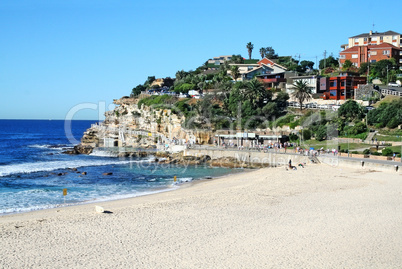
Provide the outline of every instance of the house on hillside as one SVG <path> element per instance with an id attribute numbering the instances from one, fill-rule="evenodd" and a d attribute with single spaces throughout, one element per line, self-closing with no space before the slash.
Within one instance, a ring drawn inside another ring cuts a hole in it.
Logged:
<path id="1" fill-rule="evenodd" d="M 343 72 L 338 75 L 340 76 L 332 77 L 324 77 L 320 79 L 320 91 L 324 92 L 322 96 L 323 100 L 339 100 L 354 99 L 355 91 L 358 87 L 360 85 L 366 84 L 367 78 L 358 76 L 356 73 L 348 72 Z"/>
<path id="2" fill-rule="evenodd" d="M 225 55 L 227 56 L 223 56 L 213 57 L 213 58 L 208 60 L 208 64 L 214 64 L 218 66 L 221 64 L 222 64 L 226 61 L 230 61 L 232 57 L 232 55 Z"/>
<path id="3" fill-rule="evenodd" d="M 308 86 L 311 90 L 312 94 L 315 94 L 320 92 L 320 76 L 312 75 L 308 75 L 310 76 L 293 76 L 287 79 L 286 88 L 286 92 L 290 94 L 293 93 L 293 92 L 295 88 L 294 84 L 298 81 L 302 81 L 307 83 Z"/>
<path id="4" fill-rule="evenodd" d="M 229 64 L 232 66 L 234 65 L 239 67 L 240 79 L 241 81 L 248 80 L 252 79 L 252 78 L 256 77 L 262 80 L 273 79 L 280 79 L 278 80 L 273 80 L 268 83 L 272 83 L 271 88 L 279 85 L 274 83 L 283 83 L 284 75 L 284 73 L 287 69 L 271 60 L 266 58 L 263 59 L 259 61 L 252 60 L 253 62 L 241 64 Z M 230 74 L 230 71 L 227 72 Z M 264 81 L 267 82 L 269 81 Z"/>

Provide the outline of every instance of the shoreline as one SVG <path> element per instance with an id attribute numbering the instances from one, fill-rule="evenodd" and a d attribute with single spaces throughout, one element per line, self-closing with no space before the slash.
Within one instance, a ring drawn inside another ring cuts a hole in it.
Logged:
<path id="1" fill-rule="evenodd" d="M 126 194 L 127 197 L 121 198 L 106 197 L 102 199 L 100 198 L 96 198 L 100 200 L 91 200 L 79 202 L 72 204 L 58 204 L 53 207 L 38 209 L 0 214 L 0 224 L 1 222 L 1 218 L 7 216 L 11 216 L 16 215 L 33 213 L 41 211 L 50 211 L 54 210 L 58 211 L 64 208 L 79 206 L 92 205 L 99 203 L 105 203 L 122 200 L 130 199 L 134 199 L 145 196 L 153 195 L 157 195 L 161 193 L 167 192 L 176 191 L 182 188 L 187 188 L 204 181 L 215 180 L 220 178 L 229 177 L 237 174 L 251 172 L 259 169 L 241 168 L 232 168 L 240 171 L 236 172 L 230 171 L 230 173 L 219 176 L 208 178 L 210 176 L 206 176 L 199 178 L 194 178 L 190 181 L 177 182 L 165 187 L 160 187 L 160 189 L 145 192 L 137 194 Z M 210 167 L 211 169 L 214 167 Z"/>
<path id="2" fill-rule="evenodd" d="M 400 194 L 402 183 L 398 174 L 325 165 L 308 164 L 305 168 L 286 171 L 285 167 L 263 168 L 213 179 L 201 180 L 172 191 L 125 199 L 96 203 L 109 213 L 95 213 L 95 204 L 89 204 L 10 215 L 0 217 L 0 234 L 2 259 L 0 265 L 7 268 L 36 267 L 50 268 L 59 267 L 76 267 L 97 268 L 101 267 L 138 268 L 195 268 L 206 267 L 235 268 L 251 267 L 258 268 L 277 267 L 298 268 L 302 267 L 361 268 L 397 268 L 402 261 L 399 254 L 402 250 L 402 235 L 398 232 L 402 226 L 402 198 Z"/>

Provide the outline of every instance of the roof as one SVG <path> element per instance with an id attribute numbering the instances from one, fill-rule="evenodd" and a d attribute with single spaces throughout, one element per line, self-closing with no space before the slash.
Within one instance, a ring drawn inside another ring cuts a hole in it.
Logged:
<path id="1" fill-rule="evenodd" d="M 208 69 L 210 70 L 206 70 L 201 73 L 206 75 L 210 74 L 215 74 L 219 73 L 219 70 L 212 70 Z"/>
<path id="2" fill-rule="evenodd" d="M 288 77 L 291 79 L 299 79 L 314 78 L 320 78 L 320 76 L 314 75 L 308 75 L 306 76 L 302 76 Z"/>
<path id="3" fill-rule="evenodd" d="M 370 36 L 374 36 L 389 35 L 402 35 L 396 32 L 392 31 L 388 30 L 390 31 L 382 32 L 383 33 L 375 32 L 374 32 L 370 35 L 370 33 L 365 33 L 350 37 L 351 38 L 365 37 Z"/>
<path id="4" fill-rule="evenodd" d="M 401 50 L 401 49 L 391 44 L 384 42 L 384 43 L 376 45 L 357 46 L 354 46 L 345 50 L 344 50 L 339 53 L 352 53 L 357 52 L 359 51 L 359 47 L 368 47 L 369 50 L 374 50 L 378 49 L 391 48 L 397 50 Z"/>
<path id="5" fill-rule="evenodd" d="M 383 44 L 374 45 L 370 45 L 368 46 L 370 50 L 375 49 L 387 48 L 391 48 L 399 50 L 401 49 L 391 44 L 387 43 L 381 43 Z"/>

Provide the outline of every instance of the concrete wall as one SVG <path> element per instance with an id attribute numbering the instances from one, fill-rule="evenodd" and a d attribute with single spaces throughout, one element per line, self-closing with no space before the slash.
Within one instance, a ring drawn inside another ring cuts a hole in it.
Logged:
<path id="1" fill-rule="evenodd" d="M 274 166 L 288 165 L 290 159 L 292 161 L 292 165 L 296 165 L 299 163 L 309 163 L 308 156 L 279 153 L 273 153 L 269 152 L 265 153 L 262 151 L 233 150 L 225 150 L 203 149 L 188 149 L 184 151 L 184 156 L 195 156 L 199 157 L 207 155 L 211 157 L 211 159 L 217 159 L 226 157 L 235 158 L 240 162 L 251 163 L 268 164 Z"/>
<path id="2" fill-rule="evenodd" d="M 224 150 L 204 149 L 186 149 L 184 152 L 184 156 L 192 156 L 201 157 L 207 155 L 211 157 L 211 159 L 217 159 L 226 157 L 235 158 L 240 162 L 251 163 L 268 164 L 272 166 L 287 166 L 290 160 L 292 161 L 292 165 L 297 166 L 298 163 L 311 163 L 308 156 L 292 154 L 278 153 L 269 152 L 265 153 L 261 151 Z M 365 161 L 363 164 L 360 160 L 351 158 L 347 159 L 341 159 L 336 156 L 332 157 L 325 156 L 317 157 L 320 162 L 332 166 L 347 167 L 365 170 L 371 170 L 389 172 L 402 174 L 402 163 L 398 162 L 381 163 L 377 163 Z"/>
<path id="3" fill-rule="evenodd" d="M 373 162 L 363 161 L 351 158 L 347 159 L 342 159 L 334 157 L 333 158 L 327 157 L 318 157 L 319 161 L 322 163 L 327 164 L 333 166 L 346 167 L 355 168 L 368 171 L 370 170 L 386 172 L 397 173 L 402 175 L 402 163 L 395 162 L 391 162 L 386 164 L 382 163 L 377 163 Z"/>

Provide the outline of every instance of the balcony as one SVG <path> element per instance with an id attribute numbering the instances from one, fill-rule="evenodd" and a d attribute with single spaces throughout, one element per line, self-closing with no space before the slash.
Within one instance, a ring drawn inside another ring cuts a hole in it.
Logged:
<path id="1" fill-rule="evenodd" d="M 284 78 L 269 78 L 267 79 L 259 79 L 264 83 L 275 83 L 286 82 L 286 79 Z"/>

